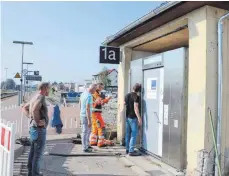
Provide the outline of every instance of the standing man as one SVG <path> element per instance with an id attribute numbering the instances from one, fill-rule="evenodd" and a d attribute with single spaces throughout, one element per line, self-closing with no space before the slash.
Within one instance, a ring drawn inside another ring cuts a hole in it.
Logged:
<path id="1" fill-rule="evenodd" d="M 126 153 L 130 155 L 130 156 L 134 156 L 138 155 L 134 150 L 137 138 L 138 128 L 138 124 L 141 128 L 142 122 L 142 120 L 140 116 L 139 109 L 140 99 L 138 95 L 141 91 L 141 85 L 137 83 L 136 83 L 133 88 L 133 92 L 129 93 L 125 96 L 126 114 L 126 135 L 125 139 L 126 147 Z"/>
<path id="2" fill-rule="evenodd" d="M 101 92 L 104 88 L 104 87 L 103 83 L 98 83 L 97 85 L 97 89 L 93 95 L 93 100 L 92 119 L 92 132 L 90 138 L 90 145 L 94 146 L 96 145 L 99 147 L 103 147 L 109 145 L 113 145 L 113 142 L 109 141 L 110 140 L 105 140 L 105 124 L 104 120 L 102 116 L 102 105 L 105 105 L 103 104 L 108 103 L 111 98 L 112 97 L 104 98 L 102 97 Z"/>
<path id="3" fill-rule="evenodd" d="M 96 86 L 97 85 L 94 84 L 90 85 L 88 89 L 87 89 L 81 94 L 80 101 L 80 116 L 82 124 L 82 141 L 83 151 L 86 152 L 91 152 L 91 148 L 89 145 L 89 140 L 91 129 L 91 111 L 93 102 L 92 99 L 92 95 L 95 91 L 96 90 Z"/>
<path id="4" fill-rule="evenodd" d="M 31 147 L 28 160 L 28 176 L 38 176 L 42 175 L 40 172 L 40 164 L 43 153 L 45 147 L 46 139 L 46 129 L 48 125 L 49 120 L 48 115 L 48 111 L 45 99 L 45 96 L 48 96 L 50 87 L 49 83 L 41 83 L 38 88 L 39 89 L 39 93 L 32 98 L 23 108 L 23 112 L 25 113 L 27 117 L 31 119 L 30 124 L 30 132 L 29 130 L 31 141 Z"/>

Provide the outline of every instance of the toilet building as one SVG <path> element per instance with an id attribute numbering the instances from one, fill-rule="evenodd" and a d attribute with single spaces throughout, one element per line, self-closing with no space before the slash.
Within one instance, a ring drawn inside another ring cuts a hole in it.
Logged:
<path id="1" fill-rule="evenodd" d="M 229 18 L 226 17 L 221 20 L 222 32 L 222 39 L 219 44 L 218 29 L 218 25 L 220 18 L 229 13 L 229 2 L 212 1 L 198 2 L 187 1 L 183 2 L 169 2 L 158 8 L 124 28 L 104 42 L 103 45 L 120 48 L 121 52 L 121 60 L 118 67 L 118 118 L 117 116 L 118 140 L 124 143 L 125 133 L 125 107 L 123 103 L 125 95 L 131 91 L 134 83 L 142 83 L 141 106 L 141 113 L 143 121 L 143 125 L 138 140 L 138 146 L 147 153 L 157 158 L 168 165 L 189 175 L 195 175 L 199 167 L 198 161 L 199 153 L 203 149 L 210 153 L 214 153 L 214 143 L 211 125 L 211 112 L 212 118 L 213 126 L 217 134 L 217 124 L 220 111 L 220 138 L 216 136 L 217 141 L 220 143 L 220 161 L 223 172 L 226 170 L 229 154 L 229 45 Z M 222 71 L 218 63 L 219 56 L 222 60 Z M 222 79 L 222 89 L 220 89 L 218 77 Z M 219 89 L 223 91 L 219 99 Z M 214 168 L 212 164 L 212 172 L 214 172 Z"/>

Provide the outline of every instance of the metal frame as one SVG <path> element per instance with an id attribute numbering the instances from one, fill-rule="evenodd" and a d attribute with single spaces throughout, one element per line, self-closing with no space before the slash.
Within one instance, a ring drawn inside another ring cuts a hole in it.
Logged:
<path id="1" fill-rule="evenodd" d="M 144 71 L 150 70 L 153 69 L 162 69 L 164 66 L 163 61 L 163 57 L 164 57 L 162 53 L 161 54 L 157 54 L 152 56 L 146 57 L 142 59 L 143 68 L 142 71 L 142 85 L 143 83 L 142 87 L 144 87 Z M 162 160 L 163 148 L 163 122 L 160 123 L 162 123 L 162 137 L 161 135 L 162 139 L 162 149 L 161 149 L 162 151 L 161 156 L 155 154 L 151 152 L 144 149 L 142 144 L 143 134 L 143 128 L 141 128 L 140 145 L 140 150 L 147 154 L 148 154 L 159 160 Z M 160 62 L 157 62 L 153 64 L 149 64 L 145 65 L 145 68 L 144 65 L 144 60 L 154 56 L 156 56 L 157 55 L 161 55 L 162 57 L 162 61 Z M 143 117 L 143 96 L 141 96 L 141 103 L 142 104 L 141 109 L 141 114 Z M 163 71 L 163 82 L 164 80 L 164 69 Z M 162 121 L 163 121 L 163 115 L 162 117 Z M 143 92 L 141 92 L 141 95 L 142 95 Z M 158 117 L 159 119 L 159 115 L 158 113 Z M 160 109 L 160 104 L 159 107 Z M 160 65 L 158 64 L 160 63 Z M 141 90 L 143 91 L 143 89 Z"/>
<path id="2" fill-rule="evenodd" d="M 222 81 L 223 73 L 222 69 L 223 70 L 222 66 L 223 64 L 223 53 L 222 42 L 223 24 L 223 20 L 229 17 L 229 13 L 227 13 L 227 14 L 221 17 L 218 22 L 218 99 L 217 106 L 218 110 L 217 129 L 217 150 L 215 155 L 215 161 L 219 166 L 215 165 L 215 175 L 217 176 L 221 174 L 220 166 L 221 164 L 221 150 L 222 126 L 222 95 L 223 97 L 222 90 L 222 86 L 223 82 Z"/>
<path id="3" fill-rule="evenodd" d="M 163 53 L 158 53 L 160 54 L 154 54 L 150 56 L 142 58 L 142 88 L 143 88 L 144 82 L 144 71 L 147 70 L 160 68 L 165 66 L 164 65 L 163 60 L 164 62 L 164 57 Z M 157 56 L 160 55 L 162 56 L 162 61 L 154 63 L 155 64 L 148 64 L 144 65 L 144 60 L 146 60 L 150 58 L 151 57 Z M 142 143 L 143 135 L 143 128 L 141 128 L 140 141 L 140 150 L 155 157 L 156 158 L 161 160 L 161 157 L 158 156 L 150 152 L 145 150 L 143 147 Z M 143 97 L 141 96 L 141 115 L 143 115 Z M 143 94 L 143 89 L 141 91 L 141 95 Z"/>
<path id="4" fill-rule="evenodd" d="M 164 67 L 164 57 L 163 53 L 159 53 L 161 54 L 155 54 L 151 56 L 146 57 L 142 59 L 142 64 L 143 70 L 142 71 L 146 70 L 151 69 L 157 68 Z M 153 57 L 157 57 L 155 56 L 161 56 L 162 60 L 163 61 L 156 62 L 152 64 L 148 64 L 144 65 L 144 60 L 146 60 Z"/>

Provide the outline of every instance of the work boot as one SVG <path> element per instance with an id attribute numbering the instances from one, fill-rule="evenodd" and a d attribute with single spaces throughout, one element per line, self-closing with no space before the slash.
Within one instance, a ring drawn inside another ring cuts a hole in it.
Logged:
<path id="1" fill-rule="evenodd" d="M 108 140 L 104 140 L 105 145 L 110 146 L 114 146 L 114 143 L 112 141 Z"/>
<path id="2" fill-rule="evenodd" d="M 98 141 L 98 142 L 97 146 L 100 147 L 106 147 L 105 139 L 104 138 L 100 138 Z"/>
<path id="3" fill-rule="evenodd" d="M 100 141 L 97 145 L 97 147 L 106 147 L 107 145 L 105 143 L 101 142 Z"/>
<path id="4" fill-rule="evenodd" d="M 93 147 L 89 145 L 88 148 L 89 149 L 93 149 Z"/>
<path id="5" fill-rule="evenodd" d="M 141 154 L 135 151 L 133 152 L 129 152 L 129 156 L 140 156 Z"/>
<path id="6" fill-rule="evenodd" d="M 90 142 L 90 146 L 97 146 L 97 143 L 95 142 Z"/>
<path id="7" fill-rule="evenodd" d="M 86 153 L 91 153 L 92 151 L 92 150 L 88 148 L 82 151 Z"/>

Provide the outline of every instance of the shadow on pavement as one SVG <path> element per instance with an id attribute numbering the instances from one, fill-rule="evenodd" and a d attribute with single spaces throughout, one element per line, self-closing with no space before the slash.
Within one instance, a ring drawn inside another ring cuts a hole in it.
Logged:
<path id="1" fill-rule="evenodd" d="M 119 157 L 95 157 L 97 156 L 89 157 L 91 156 L 85 157 L 71 157 L 53 156 L 49 155 L 50 152 L 54 152 L 62 154 L 66 153 L 67 154 L 78 154 L 82 153 L 81 149 L 82 145 L 76 145 L 68 143 L 68 141 L 62 141 L 58 142 L 54 141 L 52 142 L 47 142 L 46 146 L 45 151 L 41 165 L 41 171 L 44 176 L 126 176 L 137 175 L 131 169 L 127 167 L 120 161 L 119 162 Z M 25 176 L 28 174 L 27 165 L 27 161 L 30 147 L 26 147 L 24 154 L 15 161 L 18 163 L 22 163 L 21 176 Z"/>

